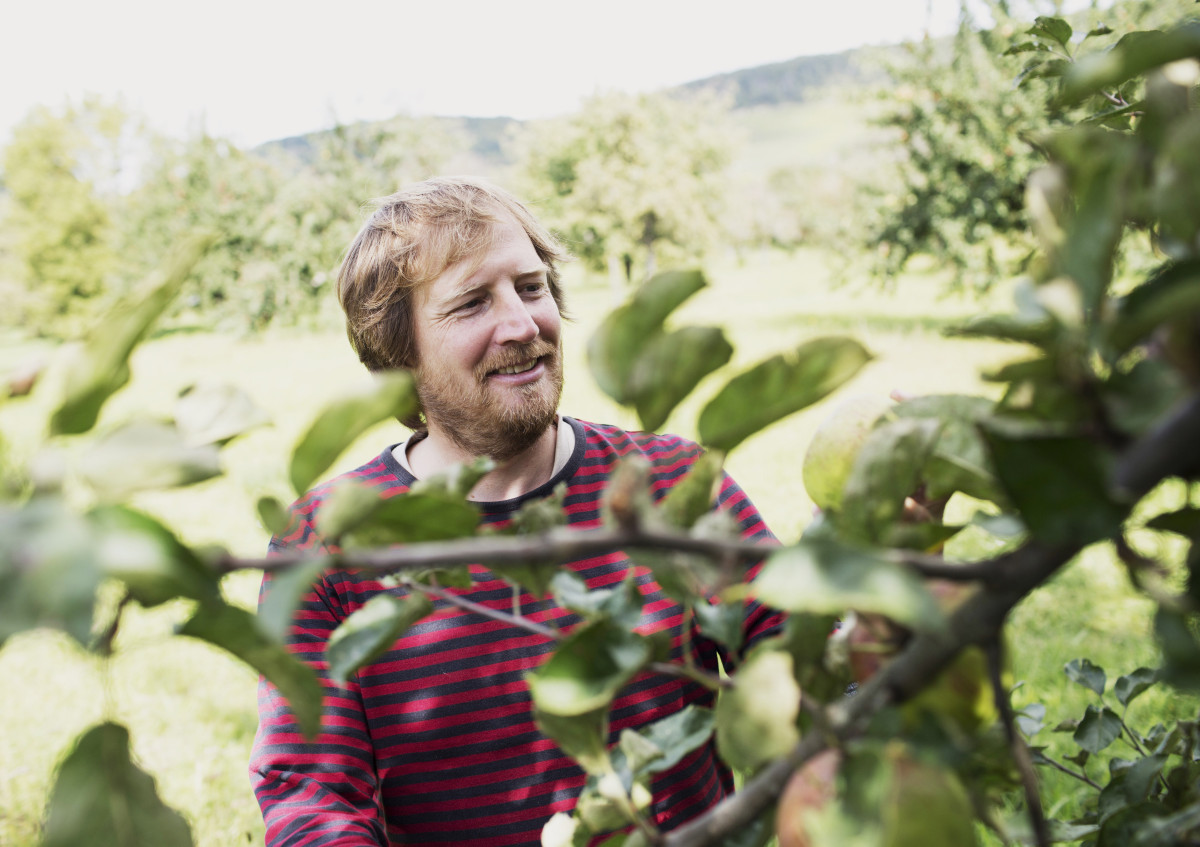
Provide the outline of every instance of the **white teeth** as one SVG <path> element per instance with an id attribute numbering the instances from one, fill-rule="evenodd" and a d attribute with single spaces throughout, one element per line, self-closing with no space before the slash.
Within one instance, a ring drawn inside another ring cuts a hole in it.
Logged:
<path id="1" fill-rule="evenodd" d="M 495 373 L 502 374 L 519 374 L 530 370 L 536 365 L 537 361 L 536 359 L 526 363 L 498 369 Z"/>

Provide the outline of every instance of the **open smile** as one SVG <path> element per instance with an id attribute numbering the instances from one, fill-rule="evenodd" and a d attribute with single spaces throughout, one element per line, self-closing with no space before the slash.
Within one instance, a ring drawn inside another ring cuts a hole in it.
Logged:
<path id="1" fill-rule="evenodd" d="M 527 361 L 495 370 L 489 373 L 489 376 L 494 375 L 512 375 L 524 373 L 531 370 L 539 364 L 541 358 L 535 358 Z"/>

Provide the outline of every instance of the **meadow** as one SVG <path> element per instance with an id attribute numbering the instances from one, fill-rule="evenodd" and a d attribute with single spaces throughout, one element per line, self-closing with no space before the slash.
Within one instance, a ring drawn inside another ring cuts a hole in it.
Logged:
<path id="1" fill-rule="evenodd" d="M 128 725 L 140 764 L 155 776 L 165 800 L 186 814 L 199 847 L 262 843 L 263 829 L 245 769 L 256 725 L 254 673 L 205 645 L 185 638 L 165 638 L 189 611 L 178 604 L 130 616 L 110 660 L 89 655 L 55 632 L 33 632 L 14 637 L 0 651 L 0 676 L 8 680 L 0 716 L 0 847 L 33 846 L 56 764 L 75 735 L 98 720 L 113 719 Z M 800 481 L 799 466 L 812 432 L 837 398 L 852 393 L 980 393 L 994 397 L 997 388 L 979 375 L 1021 352 L 1010 345 L 946 338 L 941 331 L 975 312 L 1004 308 L 1008 295 L 997 289 L 987 301 L 947 299 L 939 276 L 914 274 L 892 290 L 836 288 L 829 283 L 835 257 L 813 250 L 719 258 L 707 264 L 711 285 L 681 310 L 675 321 L 721 325 L 737 350 L 729 372 L 817 335 L 850 334 L 864 342 L 877 358 L 837 395 L 772 427 L 734 452 L 727 465 L 783 541 L 795 540 L 811 518 L 812 506 Z M 180 390 L 196 382 L 224 382 L 242 387 L 269 413 L 273 422 L 232 443 L 224 453 L 225 476 L 190 488 L 141 496 L 136 505 L 164 519 L 191 543 L 220 545 L 240 555 L 258 555 L 269 539 L 255 516 L 254 503 L 263 493 L 291 499 L 284 472 L 290 448 L 323 403 L 368 380 L 331 314 L 312 328 L 239 338 L 191 331 L 162 334 L 138 349 L 133 364 L 133 381 L 105 409 L 104 427 L 136 415 L 167 416 Z M 1109 670 L 1110 678 L 1155 661 L 1148 603 L 1133 592 L 1108 549 L 1095 546 L 1055 581 L 1027 598 L 1014 614 L 1010 642 L 1018 706 L 1037 700 L 1047 705 L 1048 723 L 1081 715 L 1090 695 L 1062 674 L 1065 662 L 1084 655 Z M 599 393 L 587 375 L 585 345 L 590 332 L 613 304 L 608 284 L 572 267 L 565 276 L 572 323 L 565 329 L 567 378 L 562 409 L 573 416 L 632 427 L 635 419 Z M 30 450 L 40 436 L 53 385 L 45 385 L 32 398 L 0 405 L 0 425 L 19 455 Z M 332 472 L 350 468 L 406 435 L 394 422 L 374 429 L 344 454 Z M 1195 701 L 1168 697 L 1155 690 L 1136 702 L 1130 719 L 1142 725 L 1194 707 Z M 662 429 L 692 436 L 695 412 L 720 382 L 711 377 Z M 46 349 L 32 340 L 0 339 L 0 373 Z M 258 579 L 243 573 L 223 584 L 230 600 L 253 606 Z M 1047 799 L 1052 811 L 1079 800 L 1069 780 L 1047 778 Z M 995 541 L 970 531 L 952 544 L 950 555 L 981 556 Z M 968 518 L 977 504 L 952 501 L 951 511 Z M 1162 499 L 1186 497 L 1182 490 L 1163 490 Z"/>

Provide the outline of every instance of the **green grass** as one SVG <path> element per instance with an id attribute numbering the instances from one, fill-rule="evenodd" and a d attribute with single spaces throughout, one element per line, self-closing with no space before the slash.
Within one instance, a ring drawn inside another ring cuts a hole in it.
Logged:
<path id="1" fill-rule="evenodd" d="M 0 676 L 8 681 L 0 717 L 0 846 L 34 845 L 53 770 L 75 735 L 99 719 L 115 719 L 130 726 L 137 758 L 157 779 L 166 800 L 186 813 L 200 847 L 262 842 L 262 826 L 246 777 L 246 762 L 256 723 L 253 673 L 200 643 L 167 636 L 188 610 L 181 604 L 149 612 L 134 610 L 119 637 L 117 656 L 108 662 L 88 655 L 58 634 L 37 631 L 14 638 L 0 652 Z M 975 312 L 980 304 L 942 298 L 939 279 L 919 276 L 905 280 L 895 293 L 832 287 L 829 258 L 812 250 L 794 254 L 756 253 L 742 265 L 718 260 L 708 266 L 712 285 L 683 307 L 677 320 L 723 325 L 738 352 L 726 373 L 708 379 L 662 429 L 692 436 L 696 411 L 730 374 L 765 356 L 821 334 L 852 334 L 877 356 L 843 392 L 994 392 L 977 373 L 1021 352 L 1018 348 L 978 341 L 946 340 L 938 330 Z M 266 493 L 290 500 L 285 471 L 288 452 L 322 403 L 368 380 L 340 332 L 280 332 L 252 339 L 186 333 L 163 336 L 140 348 L 133 363 L 134 381 L 104 410 L 102 428 L 136 415 L 169 415 L 173 398 L 188 384 L 205 380 L 239 384 L 273 415 L 273 423 L 233 443 L 224 453 L 225 477 L 185 489 L 140 497 L 137 505 L 169 521 L 189 543 L 222 545 L 239 554 L 259 555 L 268 540 L 254 513 L 254 500 Z M 1115 676 L 1156 659 L 1148 634 L 1150 606 L 1131 591 L 1110 554 L 1098 547 L 1016 610 L 1010 642 L 1016 679 L 1025 681 L 1017 702 L 1043 701 L 1054 720 L 1081 715 L 1088 695 L 1062 677 L 1062 665 L 1074 657 L 1089 656 Z M 783 541 L 795 540 L 813 509 L 800 481 L 799 466 L 804 449 L 831 400 L 773 426 L 730 456 L 729 467 Z M 565 413 L 633 427 L 634 419 L 595 390 L 586 371 L 585 340 L 613 303 L 607 285 L 572 268 L 567 275 L 569 304 L 575 322 L 567 327 Z M 50 403 L 51 375 L 33 398 L 0 405 L 0 428 L 10 437 L 18 454 L 27 454 L 38 441 Z M 406 434 L 397 423 L 370 431 L 340 459 L 332 472 L 352 467 Z M 1136 705 L 1148 719 L 1194 708 L 1194 702 L 1155 694 Z M 44 346 L 7 337 L 0 340 L 0 374 Z M 251 607 L 258 582 L 242 574 L 224 584 L 229 598 Z M 1072 787 L 1050 780 L 1051 806 L 1074 803 Z"/>

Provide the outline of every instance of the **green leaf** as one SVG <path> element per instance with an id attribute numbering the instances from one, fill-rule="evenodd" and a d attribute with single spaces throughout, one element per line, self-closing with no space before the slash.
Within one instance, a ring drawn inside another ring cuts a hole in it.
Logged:
<path id="1" fill-rule="evenodd" d="M 1027 740 L 1031 738 L 1043 729 L 1046 712 L 1045 706 L 1040 703 L 1031 703 L 1015 713 L 1015 722 L 1017 727 Z"/>
<path id="2" fill-rule="evenodd" d="M 771 357 L 732 379 L 704 408 L 699 418 L 698 427 L 701 441 L 709 448 L 727 453 L 750 436 L 787 416 L 820 400 L 854 376 L 872 357 L 858 341 L 841 337 L 825 337 L 807 341 L 789 353 Z"/>
<path id="3" fill-rule="evenodd" d="M 611 771 L 611 766 L 607 747 L 608 729 L 608 704 L 604 705 L 583 713 L 568 715 L 555 714 L 538 708 L 535 701 L 534 717 L 538 729 L 547 737 L 553 740 L 566 754 L 570 756 L 589 774 L 598 775 Z"/>
<path id="4" fill-rule="evenodd" d="M 69 511 L 55 498 L 36 498 L 20 509 L 0 509 L 0 645 L 16 633 L 37 627 L 52 627 L 62 630 L 84 646 L 90 642 L 96 593 L 102 574 L 96 555 L 96 538 L 92 527 L 87 521 Z"/>
<path id="5" fill-rule="evenodd" d="M 477 457 L 470 462 L 454 464 L 445 470 L 424 479 L 417 480 L 410 489 L 411 493 L 437 495 L 449 501 L 464 501 L 479 481 L 496 467 L 495 461 L 487 457 Z"/>
<path id="6" fill-rule="evenodd" d="M 1118 531 L 1124 518 L 1124 510 L 1108 493 L 1112 457 L 1093 442 L 1082 437 L 1058 436 L 1010 437 L 987 425 L 982 431 L 992 454 L 992 464 L 1010 500 L 1018 509 L 1032 536 L 1045 543 L 1081 545 L 1112 536 Z"/>
<path id="7" fill-rule="evenodd" d="M 1158 682 L 1158 671 L 1150 668 L 1140 667 L 1129 674 L 1119 677 L 1114 684 L 1114 693 L 1121 704 L 1127 707 L 1131 702 Z"/>
<path id="8" fill-rule="evenodd" d="M 699 600 L 692 607 L 702 633 L 714 641 L 733 651 L 740 650 L 744 636 L 743 629 L 745 610 L 740 602 L 709 603 Z"/>
<path id="9" fill-rule="evenodd" d="M 281 535 L 289 528 L 290 518 L 287 507 L 277 498 L 266 495 L 259 498 L 256 504 L 256 510 L 264 528 L 273 535 Z"/>
<path id="10" fill-rule="evenodd" d="M 1097 694 L 1103 695 L 1106 687 L 1106 674 L 1104 669 L 1094 664 L 1087 658 L 1075 659 L 1067 663 L 1064 669 L 1066 674 L 1069 679 L 1091 690 Z"/>
<path id="11" fill-rule="evenodd" d="M 1123 795 L 1114 798 L 1115 809 L 1101 824 L 1098 837 L 1095 842 L 1096 847 L 1128 847 L 1133 844 L 1139 847 L 1173 847 L 1180 842 L 1165 832 L 1160 838 L 1154 838 L 1156 825 L 1165 815 L 1166 811 L 1161 804 L 1154 802 L 1143 802 L 1126 806 Z"/>
<path id="12" fill-rule="evenodd" d="M 1003 502 L 1003 494 L 992 468 L 987 447 L 979 432 L 978 425 L 990 416 L 995 404 L 986 398 L 962 395 L 932 395 L 901 402 L 892 409 L 897 419 L 929 418 L 941 421 L 941 429 L 922 473 L 926 499 L 939 500 L 958 491 L 977 499 Z"/>
<path id="13" fill-rule="evenodd" d="M 276 570 L 272 573 L 258 608 L 257 618 L 260 630 L 272 640 L 280 644 L 284 643 L 293 623 L 294 615 L 302 600 L 312 589 L 330 563 L 329 558 L 321 557 L 298 563 L 290 567 Z"/>
<path id="14" fill-rule="evenodd" d="M 804 538 L 796 545 L 779 549 L 771 555 L 752 587 L 754 595 L 766 605 L 783 611 L 840 614 L 849 609 L 880 614 L 915 629 L 936 629 L 944 625 L 944 617 L 937 603 L 925 588 L 920 578 L 906 568 L 868 549 L 846 546 L 832 539 Z"/>
<path id="15" fill-rule="evenodd" d="M 705 744 L 715 729 L 715 715 L 711 709 L 690 705 L 642 729 L 640 735 L 662 754 L 641 764 L 631 763 L 632 770 L 636 776 L 665 772 L 674 767 L 692 752 Z M 614 766 L 619 765 L 614 757 Z"/>
<path id="16" fill-rule="evenodd" d="M 1030 52 L 1046 52 L 1049 48 L 1039 42 L 1031 41 L 1025 41 L 1012 46 L 1005 50 L 1001 55 L 1007 56 L 1020 54 Z"/>
<path id="17" fill-rule="evenodd" d="M 373 487 L 354 481 L 348 481 L 335 486 L 317 517 L 317 531 L 324 538 L 338 544 L 344 549 L 370 549 L 404 543 L 413 543 L 465 537 L 473 534 L 479 522 L 479 514 L 476 508 L 464 500 L 455 500 L 443 495 L 410 493 L 383 499 Z"/>
<path id="18" fill-rule="evenodd" d="M 989 338 L 1017 343 L 1026 343 L 1045 348 L 1057 337 L 1058 331 L 1057 325 L 1046 312 L 1034 314 L 989 315 L 972 318 L 965 323 L 947 330 L 946 334 L 952 336 L 980 338 Z"/>
<path id="19" fill-rule="evenodd" d="M 1152 69 L 1182 59 L 1200 56 L 1200 23 L 1189 22 L 1168 31 L 1133 32 L 1123 36 L 1111 50 L 1082 57 L 1065 76 L 1059 99 L 1064 105 L 1074 105 L 1089 95 L 1120 86 Z"/>
<path id="20" fill-rule="evenodd" d="M 754 652 L 736 674 L 734 687 L 722 690 L 717 703 L 715 715 L 717 746 L 723 760 L 737 770 L 750 771 L 790 751 L 800 740 L 796 725 L 800 704 L 800 689 L 794 678 L 791 656 L 782 652 L 761 650 Z"/>
<path id="21" fill-rule="evenodd" d="M 1136 436 L 1146 433 L 1170 411 L 1183 393 L 1183 381 L 1177 371 L 1165 361 L 1154 359 L 1144 359 L 1137 362 L 1127 371 L 1113 373 L 1102 387 L 1102 400 L 1112 423 L 1125 433 Z"/>
<path id="22" fill-rule="evenodd" d="M 149 847 L 190 847 L 193 843 L 190 829 L 184 817 L 163 803 L 156 790 L 155 779 L 134 764 L 131 758 L 128 729 L 110 722 L 95 726 L 80 736 L 59 768 L 48 806 L 41 844 L 45 847 Z"/>
<path id="23" fill-rule="evenodd" d="M 706 452 L 695 461 L 685 477 L 673 486 L 659 503 L 657 511 L 669 527 L 692 528 L 700 518 L 711 510 L 721 481 L 724 456 L 717 452 Z"/>
<path id="24" fill-rule="evenodd" d="M 91 511 L 88 516 L 96 530 L 96 552 L 98 562 L 105 575 L 121 580 L 132 598 L 145 607 L 150 607 L 181 597 L 204 602 L 219 601 L 221 597 L 218 574 L 204 564 L 193 551 L 181 543 L 172 531 L 152 517 L 123 506 L 102 506 Z"/>
<path id="25" fill-rule="evenodd" d="M 185 442 L 191 445 L 217 444 L 222 445 L 252 429 L 269 423 L 270 419 L 266 412 L 254 402 L 245 391 L 233 385 L 192 385 L 182 392 L 175 408 L 175 423 Z"/>
<path id="26" fill-rule="evenodd" d="M 640 288 L 631 301 L 610 313 L 590 339 L 588 345 L 588 363 L 594 378 L 601 389 L 620 404 L 632 404 L 636 398 L 632 388 L 632 378 L 639 359 L 647 344 L 661 332 L 662 324 L 674 309 L 707 285 L 704 275 L 698 270 L 668 272 L 656 275 Z"/>
<path id="27" fill-rule="evenodd" d="M 670 333 L 657 335 L 649 340 L 634 365 L 630 378 L 629 389 L 643 429 L 650 431 L 658 431 L 678 404 L 689 395 L 704 377 L 726 364 L 732 356 L 733 349 L 720 329 L 709 327 L 687 327 Z"/>
<path id="28" fill-rule="evenodd" d="M 537 708 L 545 714 L 567 717 L 586 714 L 602 708 L 606 709 L 616 695 L 650 659 L 650 648 L 645 638 L 606 617 L 578 627 L 561 643 L 548 661 L 527 676 L 532 698 Z"/>
<path id="29" fill-rule="evenodd" d="M 1164 265 L 1117 303 L 1116 315 L 1107 328 L 1109 342 L 1117 352 L 1123 353 L 1148 336 L 1158 327 L 1187 315 L 1200 313 L 1200 260 L 1190 260 Z"/>
<path id="30" fill-rule="evenodd" d="M 936 419 L 916 419 L 908 418 L 881 423 L 872 429 L 857 454 L 844 488 L 840 513 L 835 520 L 839 529 L 852 539 L 877 543 L 883 538 L 886 530 L 899 520 L 903 513 L 905 498 L 914 493 L 922 482 L 924 469 L 941 431 L 941 422 Z"/>
<path id="31" fill-rule="evenodd" d="M 432 603 L 422 594 L 415 593 L 401 599 L 388 594 L 376 595 L 349 616 L 335 629 L 326 646 L 325 655 L 330 677 L 340 686 L 344 686 L 351 675 L 389 650 L 406 630 L 433 611 Z"/>
<path id="32" fill-rule="evenodd" d="M 289 478 L 297 493 L 303 494 L 320 475 L 325 472 L 343 451 L 371 426 L 390 418 L 403 418 L 415 412 L 419 406 L 412 376 L 406 370 L 377 374 L 373 386 L 331 404 L 320 412 L 293 452 L 289 469 Z"/>
<path id="33" fill-rule="evenodd" d="M 1038 16 L 1035 20 L 1033 26 L 1027 31 L 1029 34 L 1055 41 L 1065 48 L 1068 46 L 1074 30 L 1065 20 L 1056 17 Z"/>
<path id="34" fill-rule="evenodd" d="M 1090 704 L 1072 737 L 1077 745 L 1089 753 L 1096 754 L 1110 745 L 1120 736 L 1122 729 L 1120 717 L 1110 709 Z"/>
<path id="35" fill-rule="evenodd" d="M 94 426 L 102 407 L 109 397 L 125 385 L 129 378 L 128 360 L 133 350 L 176 295 L 193 268 L 215 240 L 214 234 L 202 233 L 186 239 L 147 281 L 145 288 L 121 304 L 101 320 L 76 353 L 66 374 L 63 399 L 51 418 L 50 429 L 52 434 L 77 434 L 85 432 Z"/>
<path id="36" fill-rule="evenodd" d="M 150 421 L 129 423 L 99 440 L 79 459 L 78 473 L 97 494 L 114 500 L 125 498 L 135 492 L 148 489 L 186 486 L 218 476 L 221 472 L 219 451 L 214 445 L 188 446 L 174 426 Z"/>
<path id="37" fill-rule="evenodd" d="M 1071 65 L 1068 61 L 1056 58 L 1052 59 L 1038 58 L 1029 62 L 1017 76 L 1015 83 L 1018 87 L 1029 79 L 1050 79 L 1062 77 Z"/>
<path id="38" fill-rule="evenodd" d="M 1187 617 L 1178 611 L 1160 606 L 1155 615 L 1154 630 L 1163 655 L 1163 665 L 1161 671 L 1161 680 L 1171 685 L 1190 690 L 1200 689 L 1200 645 Z"/>
<path id="39" fill-rule="evenodd" d="M 310 739 L 320 731 L 323 688 L 313 669 L 290 653 L 287 649 L 272 641 L 261 631 L 253 614 L 239 607 L 211 603 L 201 605 L 180 630 L 180 634 L 206 641 L 234 655 L 268 679 L 287 700 L 301 730 Z"/>
<path id="40" fill-rule="evenodd" d="M 1132 136 L 1095 127 L 1080 128 L 1054 136 L 1046 142 L 1052 157 L 1067 168 L 1070 187 L 1076 199 L 1076 210 L 1061 248 L 1054 258 L 1053 271 L 1078 289 L 1088 321 L 1095 321 L 1112 280 L 1115 253 L 1124 231 L 1125 221 L 1130 213 L 1129 181 L 1141 166 L 1138 145 Z"/>

